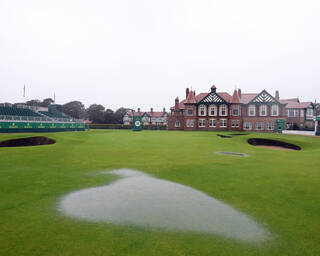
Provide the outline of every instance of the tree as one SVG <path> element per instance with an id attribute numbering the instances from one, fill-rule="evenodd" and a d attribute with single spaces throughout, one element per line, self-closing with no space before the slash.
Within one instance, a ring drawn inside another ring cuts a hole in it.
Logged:
<path id="1" fill-rule="evenodd" d="M 87 113 L 88 119 L 94 123 L 102 123 L 104 122 L 105 112 L 104 113 L 105 108 L 102 105 L 98 104 L 91 104 L 87 110 Z"/>
<path id="2" fill-rule="evenodd" d="M 49 107 L 53 102 L 54 104 L 54 100 L 51 98 L 47 98 L 43 100 L 40 104 L 40 106 L 45 107 Z"/>
<path id="3" fill-rule="evenodd" d="M 114 121 L 114 111 L 110 109 L 106 109 L 105 113 L 104 114 L 104 123 L 108 124 L 112 124 L 116 123 Z"/>
<path id="4" fill-rule="evenodd" d="M 41 105 L 41 101 L 37 99 L 33 99 L 31 100 L 26 102 L 25 104 L 29 106 L 40 106 Z"/>
<path id="5" fill-rule="evenodd" d="M 79 101 L 72 101 L 67 103 L 63 105 L 62 106 L 62 112 L 74 118 L 79 119 L 85 118 L 86 114 L 86 112 L 85 107 L 83 103 Z"/>
<path id="6" fill-rule="evenodd" d="M 131 109 L 120 107 L 122 108 L 120 108 L 114 112 L 114 123 L 117 124 L 121 124 L 123 123 L 123 119 L 124 115 Z"/>

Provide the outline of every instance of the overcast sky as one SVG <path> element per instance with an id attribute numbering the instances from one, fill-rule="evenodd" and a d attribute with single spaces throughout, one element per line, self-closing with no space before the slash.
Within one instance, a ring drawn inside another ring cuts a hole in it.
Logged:
<path id="1" fill-rule="evenodd" d="M 197 93 L 209 91 L 212 84 L 216 85 L 219 91 L 228 91 L 231 95 L 236 85 L 244 92 L 258 92 L 264 89 L 273 94 L 277 88 L 282 98 L 299 97 L 301 101 L 320 101 L 320 1 L 270 0 L 99 0 L 0 0 L 0 102 L 15 102 L 37 98 L 41 99 L 53 96 L 55 91 L 57 103 L 61 104 L 73 100 L 80 100 L 87 106 L 93 103 L 99 103 L 109 108 L 115 109 L 122 106 L 147 110 L 151 107 L 158 110 L 172 106 L 176 96 L 185 97 L 185 87 L 192 87 Z M 26 84 L 26 98 L 22 97 L 24 84 Z"/>

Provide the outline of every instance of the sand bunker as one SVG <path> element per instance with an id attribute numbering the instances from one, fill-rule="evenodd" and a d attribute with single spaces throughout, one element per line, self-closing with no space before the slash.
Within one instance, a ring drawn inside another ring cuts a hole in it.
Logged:
<path id="1" fill-rule="evenodd" d="M 233 137 L 226 135 L 218 134 L 216 135 L 222 138 L 231 138 Z"/>
<path id="2" fill-rule="evenodd" d="M 106 173 L 120 176 L 121 178 L 114 183 L 104 186 L 85 189 L 68 194 L 59 202 L 59 210 L 65 214 L 73 217 L 89 221 L 103 221 L 116 224 L 132 225 L 150 228 L 157 228 L 175 231 L 186 231 L 219 235 L 225 237 L 246 242 L 259 242 L 268 239 L 271 234 L 252 219 L 228 205 L 195 189 L 179 184 L 164 180 L 158 179 L 140 172 L 127 169 L 122 169 L 108 172 Z"/>
<path id="3" fill-rule="evenodd" d="M 55 140 L 42 136 L 35 136 L 37 137 L 32 137 L 22 138 L 12 139 L 0 142 L 0 147 L 14 147 L 33 146 L 46 145 L 55 143 Z"/>
<path id="4" fill-rule="evenodd" d="M 230 155 L 234 156 L 247 157 L 248 155 L 249 154 L 234 152 L 227 152 L 223 151 L 219 151 L 215 153 L 218 154 Z"/>
<path id="5" fill-rule="evenodd" d="M 248 140 L 248 143 L 254 146 L 264 147 L 273 149 L 292 150 L 301 150 L 301 147 L 300 147 L 296 145 L 280 141 L 276 140 L 267 139 L 261 138 L 252 138 Z"/>

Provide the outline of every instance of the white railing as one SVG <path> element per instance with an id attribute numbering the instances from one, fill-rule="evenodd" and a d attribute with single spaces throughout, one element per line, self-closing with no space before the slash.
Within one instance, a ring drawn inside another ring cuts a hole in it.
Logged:
<path id="1" fill-rule="evenodd" d="M 50 122 L 69 123 L 76 123 L 74 122 L 80 123 L 84 123 L 84 120 L 80 119 L 64 118 L 53 118 L 42 116 L 36 116 L 38 117 L 32 116 L 20 116 L 4 115 L 0 115 L 0 121 L 5 122 L 10 122 L 14 121 L 16 122 L 20 121 L 21 122 L 25 121 L 30 122 L 28 121 L 37 122 Z"/>

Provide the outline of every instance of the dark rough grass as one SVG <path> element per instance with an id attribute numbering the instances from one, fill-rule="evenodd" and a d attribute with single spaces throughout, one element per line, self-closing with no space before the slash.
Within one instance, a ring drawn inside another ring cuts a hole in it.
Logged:
<path id="1" fill-rule="evenodd" d="M 320 138 L 274 134 L 260 134 L 256 133 L 246 136 L 236 136 L 227 140 L 221 139 L 213 132 L 183 132 L 149 131 L 138 132 L 111 130 L 43 134 L 56 140 L 56 144 L 38 147 L 0 148 L 0 255 L 67 255 L 167 255 L 320 255 Z M 59 199 L 67 193 L 75 190 L 107 184 L 116 178 L 110 175 L 94 175 L 96 171 L 116 169 L 124 167 L 140 170 L 160 178 L 191 186 L 227 203 L 253 217 L 274 234 L 274 239 L 264 244 L 250 244 L 240 243 L 219 237 L 200 234 L 154 230 L 101 223 L 93 223 L 76 220 L 61 215 L 56 208 Z M 303 147 L 301 151 L 279 151 L 251 146 L 247 142 L 249 137 L 277 139 Z M 251 156 L 246 158 L 212 154 L 217 151 L 243 152 Z M 32 134 L 0 134 L 0 140 L 22 137 Z"/>

